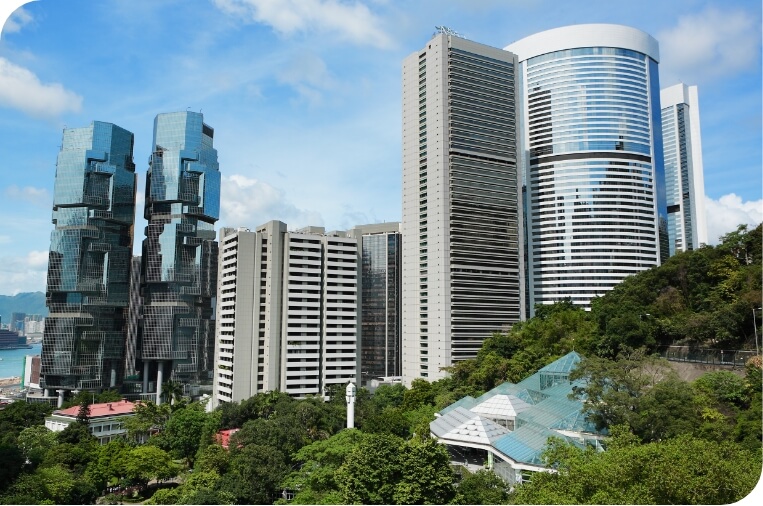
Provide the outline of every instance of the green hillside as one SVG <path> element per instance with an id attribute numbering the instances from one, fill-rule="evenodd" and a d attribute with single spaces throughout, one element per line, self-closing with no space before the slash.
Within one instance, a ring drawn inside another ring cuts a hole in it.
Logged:
<path id="1" fill-rule="evenodd" d="M 4 323 L 9 322 L 12 312 L 20 312 L 28 314 L 39 314 L 43 316 L 47 316 L 48 312 L 45 302 L 45 294 L 42 292 L 25 292 L 10 296 L 0 295 L 0 315 Z"/>

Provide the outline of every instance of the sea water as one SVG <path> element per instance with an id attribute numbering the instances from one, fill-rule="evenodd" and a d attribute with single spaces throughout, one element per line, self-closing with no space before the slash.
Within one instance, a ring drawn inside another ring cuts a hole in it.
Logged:
<path id="1" fill-rule="evenodd" d="M 0 349 L 0 375 L 0 379 L 18 376 L 22 376 L 25 355 L 39 355 L 41 351 L 41 343 L 31 344 L 32 348 L 10 349 Z"/>

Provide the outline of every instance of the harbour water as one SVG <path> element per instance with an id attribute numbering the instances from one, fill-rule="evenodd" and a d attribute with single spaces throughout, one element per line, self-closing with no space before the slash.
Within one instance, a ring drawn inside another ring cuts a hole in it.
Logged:
<path id="1" fill-rule="evenodd" d="M 25 355 L 39 355 L 41 351 L 41 343 L 31 344 L 32 348 L 27 348 L 7 350 L 0 350 L 0 379 L 18 376 L 22 376 L 23 368 L 23 363 Z"/>

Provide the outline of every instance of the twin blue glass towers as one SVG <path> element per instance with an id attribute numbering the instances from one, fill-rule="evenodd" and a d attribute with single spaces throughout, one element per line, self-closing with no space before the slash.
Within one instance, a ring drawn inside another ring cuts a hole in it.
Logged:
<path id="1" fill-rule="evenodd" d="M 64 130 L 63 144 L 58 157 L 54 197 L 53 224 L 48 273 L 47 303 L 50 313 L 44 336 L 42 352 L 42 384 L 43 388 L 100 390 L 122 386 L 134 227 L 136 178 L 133 160 L 133 134 L 111 123 L 93 122 L 90 127 Z M 220 204 L 220 174 L 213 142 L 214 130 L 204 123 L 201 113 L 179 112 L 158 115 L 155 120 L 153 146 L 147 177 L 144 216 L 148 222 L 143 247 L 140 279 L 143 308 L 135 361 L 143 364 L 143 395 L 155 390 L 159 401 L 162 382 L 170 378 L 186 385 L 208 382 L 212 367 L 212 300 L 216 287 L 217 248 L 213 223 L 218 219 Z M 156 386 L 147 380 L 155 374 Z M 132 370 L 139 364 L 125 364 Z"/>

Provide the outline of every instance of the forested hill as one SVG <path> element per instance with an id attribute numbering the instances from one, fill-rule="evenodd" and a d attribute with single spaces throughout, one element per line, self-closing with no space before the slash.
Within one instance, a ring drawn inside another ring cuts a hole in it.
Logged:
<path id="1" fill-rule="evenodd" d="M 45 294 L 42 292 L 24 292 L 12 296 L 0 295 L 0 314 L 4 323 L 9 323 L 12 312 L 19 312 L 29 314 L 39 314 L 43 316 L 47 316 L 48 312 L 45 302 Z"/>
<path id="2" fill-rule="evenodd" d="M 669 259 L 661 266 L 628 278 L 609 293 L 592 303 L 592 314 L 598 326 L 600 339 L 597 345 L 596 354 L 611 355 L 624 345 L 631 347 L 646 346 L 649 350 L 659 345 L 678 344 L 723 349 L 755 349 L 754 311 L 761 307 L 762 246 L 763 236 L 760 224 L 749 232 L 745 225 L 722 237 L 719 246 L 707 246 L 694 251 L 677 254 Z M 759 310 L 756 319 L 762 317 Z"/>
<path id="3" fill-rule="evenodd" d="M 630 350 L 643 348 L 646 353 L 655 353 L 659 346 L 680 345 L 730 350 L 755 350 L 755 320 L 760 325 L 762 254 L 763 233 L 760 225 L 751 231 L 744 226 L 722 238 L 719 246 L 705 246 L 697 250 L 678 254 L 668 259 L 663 265 L 627 278 L 604 296 L 593 300 L 591 312 L 586 312 L 567 301 L 536 307 L 535 318 L 517 324 L 508 332 L 495 334 L 486 340 L 476 359 L 459 362 L 448 370 L 452 376 L 444 381 L 452 392 L 451 402 L 466 394 L 479 394 L 505 381 L 516 382 L 572 350 L 576 350 L 584 356 L 614 359 Z"/>

